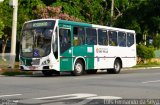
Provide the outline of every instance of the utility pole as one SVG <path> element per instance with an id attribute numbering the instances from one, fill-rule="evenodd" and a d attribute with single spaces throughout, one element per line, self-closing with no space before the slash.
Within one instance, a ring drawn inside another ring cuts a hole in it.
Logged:
<path id="1" fill-rule="evenodd" d="M 111 15 L 110 22 L 110 26 L 114 25 L 113 24 L 113 20 L 114 10 L 114 0 L 112 0 L 111 9 Z"/>
<path id="2" fill-rule="evenodd" d="M 10 60 L 11 68 L 14 68 L 16 53 L 16 42 L 17 28 L 17 20 L 18 6 L 18 0 L 10 0 L 10 1 L 9 5 L 12 6 L 13 6 L 13 16 L 12 25 L 12 29 L 11 44 L 11 55 Z"/>

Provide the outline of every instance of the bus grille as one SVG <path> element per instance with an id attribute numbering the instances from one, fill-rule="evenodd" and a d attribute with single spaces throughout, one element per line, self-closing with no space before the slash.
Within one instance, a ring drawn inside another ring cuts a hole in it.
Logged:
<path id="1" fill-rule="evenodd" d="M 35 65 L 39 65 L 40 63 L 40 59 L 36 59 L 32 60 L 32 63 L 30 64 Z"/>

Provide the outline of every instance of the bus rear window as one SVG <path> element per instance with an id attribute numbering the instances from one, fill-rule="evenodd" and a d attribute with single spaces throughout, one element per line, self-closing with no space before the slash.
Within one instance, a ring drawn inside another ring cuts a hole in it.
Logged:
<path id="1" fill-rule="evenodd" d="M 127 46 L 130 47 L 134 44 L 135 40 L 134 42 L 134 34 L 130 33 L 127 33 Z"/>

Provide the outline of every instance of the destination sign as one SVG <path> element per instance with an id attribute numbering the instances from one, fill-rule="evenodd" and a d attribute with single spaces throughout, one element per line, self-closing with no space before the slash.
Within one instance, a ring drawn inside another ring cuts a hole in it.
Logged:
<path id="1" fill-rule="evenodd" d="M 41 27 L 50 26 L 49 22 L 36 22 L 38 23 L 33 23 L 33 27 Z"/>
<path id="2" fill-rule="evenodd" d="M 55 24 L 55 21 L 38 21 L 34 22 L 27 23 L 24 25 L 24 29 L 26 29 L 39 28 L 44 27 L 53 28 Z"/>

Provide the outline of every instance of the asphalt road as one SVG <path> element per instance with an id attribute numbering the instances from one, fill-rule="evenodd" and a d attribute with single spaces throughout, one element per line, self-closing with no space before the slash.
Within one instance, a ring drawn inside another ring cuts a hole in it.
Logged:
<path id="1" fill-rule="evenodd" d="M 63 74 L 60 76 L 45 77 L 41 75 L 37 74 L 30 76 L 25 76 L 5 77 L 1 76 L 0 79 L 0 104 L 5 105 L 5 103 L 8 103 L 8 105 L 12 104 L 17 105 L 101 105 L 106 104 L 109 102 L 105 100 L 112 99 L 116 100 L 121 99 L 160 99 L 160 70 L 158 69 L 149 69 L 147 70 L 127 70 L 123 71 L 122 70 L 120 74 L 108 74 L 104 72 L 102 73 L 88 75 L 78 76 L 71 76 L 68 74 Z"/>

